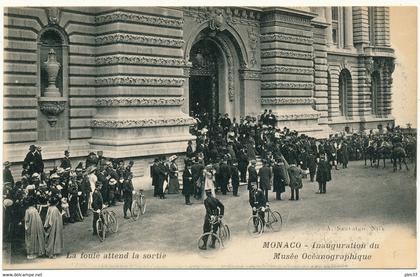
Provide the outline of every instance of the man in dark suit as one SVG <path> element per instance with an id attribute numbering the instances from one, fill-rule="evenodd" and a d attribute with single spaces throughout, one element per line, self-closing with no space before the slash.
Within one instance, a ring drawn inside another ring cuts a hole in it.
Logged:
<path id="1" fill-rule="evenodd" d="M 267 160 L 263 160 L 263 165 L 259 170 L 258 174 L 259 178 L 259 185 L 262 191 L 264 192 L 267 203 L 268 201 L 268 190 L 272 189 L 271 188 L 271 182 L 272 174 L 271 169 L 268 164 L 268 162 Z"/>
<path id="2" fill-rule="evenodd" d="M 232 164 L 230 168 L 231 177 L 233 192 L 233 196 L 240 196 L 238 195 L 239 181 L 239 173 L 237 165 L 238 165 L 236 162 Z"/>
<path id="3" fill-rule="evenodd" d="M 326 192 L 326 183 L 331 180 L 331 166 L 328 162 L 325 157 L 325 155 L 322 155 L 318 164 L 318 168 L 316 176 L 316 181 L 318 182 L 319 186 L 319 192 L 317 193 L 325 194 Z"/>
<path id="4" fill-rule="evenodd" d="M 258 213 L 259 217 L 264 221 L 264 210 L 266 206 L 266 200 L 263 191 L 257 187 L 256 183 L 253 183 L 249 192 L 249 201 L 250 205 L 252 208 L 252 214 L 255 215 Z M 258 231 L 257 221 L 254 222 L 255 228 L 255 232 L 259 232 Z M 257 210 L 261 208 L 261 210 Z"/>
<path id="5" fill-rule="evenodd" d="M 23 162 L 23 169 L 26 170 L 27 174 L 31 177 L 33 173 L 39 173 L 36 169 L 37 155 L 36 146 L 34 145 L 30 145 L 29 150 Z"/>
<path id="6" fill-rule="evenodd" d="M 157 177 L 157 168 L 159 161 L 159 159 L 157 158 L 155 158 L 153 163 L 150 168 L 150 175 L 152 179 L 152 185 L 154 188 L 154 195 L 152 196 L 157 197 L 158 195 Z"/>
<path id="7" fill-rule="evenodd" d="M 224 160 L 223 161 L 219 168 L 219 178 L 221 190 L 223 195 L 226 195 L 227 191 L 227 187 L 229 182 L 230 176 L 231 178 L 230 168 L 227 164 L 227 162 L 228 161 Z"/>
<path id="8" fill-rule="evenodd" d="M 210 220 L 211 222 L 212 217 L 223 217 L 224 213 L 224 206 L 218 199 L 213 196 L 211 191 L 210 189 L 205 191 L 207 196 L 208 197 L 204 200 L 204 204 L 206 211 L 203 228 L 203 233 L 206 233 L 211 231 L 211 225 Z M 213 228 L 213 233 L 217 234 L 218 227 L 219 227 L 217 223 Z M 206 250 L 206 244 L 204 243 L 205 244 L 199 247 L 202 250 Z M 209 246 L 213 248 L 214 248 L 214 245 L 215 241 L 213 240 L 211 245 Z M 203 237 L 203 241 L 207 243 L 207 237 Z"/>
<path id="9" fill-rule="evenodd" d="M 64 169 L 72 168 L 71 167 L 71 162 L 69 158 L 70 154 L 68 150 L 65 150 L 64 155 L 64 157 L 61 161 L 60 167 Z"/>
<path id="10" fill-rule="evenodd" d="M 256 167 L 256 161 L 252 159 L 251 164 L 248 168 L 248 190 L 251 190 L 252 184 L 254 184 L 255 183 L 258 187 L 258 174 L 255 167 Z"/>
<path id="11" fill-rule="evenodd" d="M 183 173 L 183 185 L 182 194 L 184 195 L 185 199 L 185 203 L 186 205 L 190 205 L 192 204 L 190 201 L 190 196 L 194 194 L 194 186 L 193 179 L 192 168 L 191 170 L 192 165 L 191 161 L 187 161 L 186 166 Z"/>
<path id="12" fill-rule="evenodd" d="M 93 220 L 93 235 L 95 235 L 97 234 L 96 223 L 99 218 L 100 214 L 101 209 L 102 211 L 103 205 L 103 201 L 101 193 L 101 183 L 97 181 L 95 190 L 92 196 L 93 200 L 92 200 Z"/>
<path id="13" fill-rule="evenodd" d="M 130 218 L 127 216 L 127 212 L 129 209 L 131 214 L 132 213 L 131 209 L 132 201 L 132 196 L 134 188 L 133 186 L 132 179 L 132 174 L 128 174 L 126 179 L 124 180 L 123 185 L 123 190 L 122 188 L 123 194 L 124 204 L 123 208 L 124 218 L 126 219 Z"/>
<path id="14" fill-rule="evenodd" d="M 193 179 L 192 179 L 194 187 L 194 196 L 196 199 L 200 199 L 201 198 L 202 190 L 202 186 L 201 186 L 203 174 L 204 167 L 202 163 L 199 162 L 198 158 L 196 158 L 191 168 L 192 174 Z"/>
<path id="15" fill-rule="evenodd" d="M 245 147 L 242 147 L 238 152 L 238 168 L 240 172 L 240 181 L 244 183 L 246 183 L 246 173 L 249 162 Z"/>
<path id="16" fill-rule="evenodd" d="M 277 122 L 276 116 L 273 114 L 271 109 L 270 108 L 268 115 L 266 116 L 267 120 L 267 124 L 273 127 L 275 127 Z"/>
<path id="17" fill-rule="evenodd" d="M 14 185 L 14 179 L 12 174 L 10 170 L 11 163 L 9 161 L 5 161 L 3 165 L 4 165 L 3 174 L 3 183 L 5 183 L 9 182 L 11 185 L 12 188 Z"/>
<path id="18" fill-rule="evenodd" d="M 165 181 L 167 181 L 168 175 L 168 170 L 164 162 L 165 158 L 163 157 L 161 157 L 158 164 L 157 163 L 156 171 L 156 175 L 157 181 L 156 179 L 156 184 L 158 188 L 158 194 L 160 199 L 166 199 L 163 186 Z"/>

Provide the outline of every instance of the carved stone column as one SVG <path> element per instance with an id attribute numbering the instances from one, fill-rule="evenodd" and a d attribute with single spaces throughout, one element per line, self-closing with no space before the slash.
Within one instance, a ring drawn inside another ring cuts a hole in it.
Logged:
<path id="1" fill-rule="evenodd" d="M 353 20 L 352 7 L 344 7 L 344 47 L 348 49 L 350 49 L 354 48 L 353 39 Z"/>
<path id="2" fill-rule="evenodd" d="M 329 24 L 326 29 L 326 44 L 327 46 L 331 46 L 333 44 L 332 37 L 332 25 L 331 27 L 332 21 L 332 14 L 331 7 L 324 7 L 325 11 L 325 19 L 327 24 Z"/>

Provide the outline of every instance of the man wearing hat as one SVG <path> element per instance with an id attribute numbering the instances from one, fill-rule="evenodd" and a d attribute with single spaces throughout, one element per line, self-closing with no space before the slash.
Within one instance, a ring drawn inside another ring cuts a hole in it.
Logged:
<path id="1" fill-rule="evenodd" d="M 326 160 L 325 155 L 321 155 L 320 158 L 316 175 L 316 181 L 317 181 L 319 185 L 319 189 L 318 193 L 323 194 L 327 193 L 326 192 L 326 183 L 331 180 L 331 167 L 330 163 Z"/>
<path id="2" fill-rule="evenodd" d="M 259 217 L 264 221 L 264 209 L 267 205 L 265 196 L 263 191 L 257 187 L 257 185 L 254 181 L 251 186 L 251 188 L 249 192 L 249 201 L 250 205 L 252 208 L 252 214 L 255 215 L 258 213 Z M 255 228 L 255 232 L 258 232 L 258 228 L 257 223 L 258 222 L 254 221 Z M 262 208 L 259 212 L 258 211 L 259 208 Z"/>
<path id="3" fill-rule="evenodd" d="M 227 191 L 228 184 L 231 176 L 230 169 L 231 168 L 227 165 L 227 161 L 224 159 L 219 167 L 219 182 L 221 190 L 223 195 L 226 195 Z"/>
<path id="4" fill-rule="evenodd" d="M 3 165 L 4 165 L 3 174 L 3 183 L 9 182 L 13 188 L 14 183 L 14 179 L 12 174 L 10 170 L 11 163 L 9 161 L 5 161 Z"/>
<path id="5" fill-rule="evenodd" d="M 265 197 L 266 197 L 266 201 L 269 202 L 268 199 L 268 192 L 271 188 L 272 172 L 270 167 L 269 166 L 268 161 L 264 159 L 263 161 L 263 165 L 259 170 L 258 174 L 259 178 L 259 185 L 262 191 L 264 191 Z"/>
<path id="6" fill-rule="evenodd" d="M 30 145 L 29 150 L 23 162 L 23 169 L 26 170 L 27 174 L 31 177 L 33 173 L 37 172 L 36 167 L 37 159 L 37 155 L 36 146 L 34 145 Z"/>
<path id="7" fill-rule="evenodd" d="M 230 167 L 231 181 L 232 182 L 233 196 L 239 196 L 238 194 L 239 180 L 239 176 L 238 165 L 235 161 Z"/>
<path id="8" fill-rule="evenodd" d="M 123 210 L 125 220 L 126 219 L 130 218 L 127 216 L 127 212 L 129 209 L 131 214 L 132 213 L 131 209 L 132 203 L 132 198 L 134 187 L 133 188 L 132 178 L 132 174 L 129 174 L 123 183 L 123 190 L 122 188 L 124 203 Z"/>
<path id="9" fill-rule="evenodd" d="M 184 195 L 185 199 L 185 203 L 186 205 L 190 205 L 192 204 L 190 201 L 190 196 L 194 194 L 194 187 L 192 171 L 191 166 L 192 168 L 192 163 L 189 159 L 186 163 L 186 168 L 184 169 L 183 176 L 183 187 L 182 194 Z"/>
<path id="10" fill-rule="evenodd" d="M 102 209 L 104 205 L 101 193 L 101 188 L 102 184 L 99 182 L 98 181 L 95 185 L 95 188 L 92 195 L 92 199 L 93 221 L 93 225 L 92 223 L 93 229 L 93 235 L 95 235 L 97 234 L 96 223 L 99 218 L 100 214 L 100 212 Z"/>
<path id="11" fill-rule="evenodd" d="M 61 161 L 60 167 L 66 169 L 73 167 L 71 166 L 71 162 L 69 158 L 70 154 L 68 150 L 65 150 L 64 153 L 64 157 Z"/>
<path id="12" fill-rule="evenodd" d="M 203 233 L 206 233 L 211 231 L 211 225 L 210 221 L 212 216 L 216 216 L 223 217 L 224 213 L 224 205 L 216 198 L 212 195 L 212 191 L 211 189 L 207 189 L 205 190 L 207 197 L 204 201 L 204 204 L 206 211 L 203 228 Z M 216 234 L 219 227 L 217 223 L 213 228 L 213 233 L 215 233 Z M 202 251 L 206 249 L 206 243 L 204 243 L 204 245 L 199 247 Z M 209 246 L 214 248 L 214 244 L 215 242 L 213 239 L 211 246 Z M 205 242 L 207 241 L 207 237 L 203 237 L 203 241 Z"/>

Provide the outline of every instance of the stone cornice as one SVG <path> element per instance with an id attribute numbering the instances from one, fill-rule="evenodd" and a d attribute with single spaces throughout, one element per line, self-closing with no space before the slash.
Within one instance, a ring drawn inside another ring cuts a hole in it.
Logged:
<path id="1" fill-rule="evenodd" d="M 96 99 L 96 104 L 101 107 L 120 106 L 178 106 L 182 105 L 184 101 L 184 97 L 116 97 L 112 98 L 100 98 Z"/>
<path id="2" fill-rule="evenodd" d="M 174 47 L 179 48 L 183 46 L 184 41 L 181 39 L 168 38 L 153 36 L 140 35 L 134 34 L 116 33 L 114 34 L 110 34 L 98 36 L 95 39 L 96 44 L 102 44 L 125 43 L 130 43 L 143 44 L 159 46 Z"/>
<path id="3" fill-rule="evenodd" d="M 160 118 L 162 119 L 157 118 L 139 119 L 123 119 L 119 120 L 109 119 L 93 119 L 91 122 L 91 126 L 94 128 L 120 128 L 118 129 L 125 128 L 144 128 L 148 127 L 171 126 L 183 126 L 192 125 L 196 123 L 195 119 L 188 117 L 179 117 L 177 118 Z"/>
<path id="4" fill-rule="evenodd" d="M 314 114 L 285 114 L 279 115 L 277 116 L 277 120 L 312 120 L 316 120 L 320 117 L 320 113 L 316 113 Z"/>
<path id="5" fill-rule="evenodd" d="M 261 104 L 266 105 L 310 105 L 314 103 L 314 99 L 313 98 L 305 97 L 271 97 L 269 98 L 261 98 Z"/>
<path id="6" fill-rule="evenodd" d="M 183 19 L 176 19 L 158 16 L 154 16 L 135 13 L 130 12 L 126 11 L 115 11 L 110 13 L 95 16 L 95 22 L 101 24 L 114 22 L 119 21 L 126 21 L 138 23 L 148 24 L 168 27 L 179 28 L 183 27 Z"/>
<path id="7" fill-rule="evenodd" d="M 262 69 L 262 73 L 278 73 L 297 74 L 313 74 L 313 69 L 311 68 L 296 67 L 290 66 L 274 65 L 272 66 L 263 66 Z"/>
<path id="8" fill-rule="evenodd" d="M 313 54 L 311 53 L 298 52 L 294 51 L 284 50 L 280 50 L 276 49 L 278 50 L 265 50 L 261 51 L 261 57 L 266 58 L 277 57 L 286 58 L 290 58 L 305 59 L 310 60 L 313 58 Z"/>
<path id="9" fill-rule="evenodd" d="M 299 37 L 291 35 L 282 34 L 276 33 L 272 34 L 267 34 L 261 35 L 261 42 L 280 41 L 303 44 L 311 45 L 313 41 L 311 38 L 303 37 Z"/>
<path id="10" fill-rule="evenodd" d="M 110 77 L 100 77 L 96 78 L 96 84 L 100 86 L 116 86 L 120 85 L 137 86 L 158 86 L 179 87 L 184 84 L 184 78 L 157 77 L 153 77 L 121 76 L 112 76 Z"/>
<path id="11" fill-rule="evenodd" d="M 130 55 L 116 54 L 118 55 L 103 56 L 95 57 L 95 61 L 97 65 L 101 65 L 124 64 L 134 64 L 138 65 L 138 64 L 166 66 L 185 66 L 185 60 L 180 58 L 155 57 L 150 56 Z"/>
<path id="12" fill-rule="evenodd" d="M 312 89 L 313 87 L 313 83 L 295 82 L 272 81 L 271 81 L 269 82 L 264 82 L 261 84 L 261 88 L 264 89 Z"/>

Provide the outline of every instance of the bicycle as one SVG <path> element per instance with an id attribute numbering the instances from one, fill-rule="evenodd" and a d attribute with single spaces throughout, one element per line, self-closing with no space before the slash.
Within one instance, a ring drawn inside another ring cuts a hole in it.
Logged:
<path id="1" fill-rule="evenodd" d="M 248 232 L 251 236 L 256 237 L 260 236 L 264 231 L 267 228 L 271 229 L 274 232 L 279 232 L 282 226 L 282 219 L 281 214 L 277 211 L 272 211 L 267 203 L 267 207 L 261 207 L 257 209 L 257 213 L 249 218 L 248 223 Z M 258 215 L 262 212 L 264 212 L 264 219 Z"/>
<path id="2" fill-rule="evenodd" d="M 96 226 L 97 234 L 101 242 L 105 240 L 108 230 L 113 233 L 116 233 L 118 230 L 118 222 L 115 213 L 112 211 L 108 211 L 106 206 L 99 213 L 99 218 L 96 222 Z"/>
<path id="3" fill-rule="evenodd" d="M 212 253 L 218 251 L 222 247 L 223 249 L 229 240 L 230 242 L 230 230 L 227 224 L 224 224 L 222 220 L 219 216 L 211 216 L 210 221 L 211 227 L 210 231 L 205 233 L 200 236 L 197 243 L 199 250 L 208 250 L 201 252 Z M 218 223 L 219 228 L 217 233 L 213 233 L 214 228 Z"/>
<path id="4" fill-rule="evenodd" d="M 140 216 L 141 213 L 141 215 L 145 214 L 146 210 L 146 202 L 145 197 L 143 193 L 143 190 L 140 189 L 139 191 L 133 191 L 133 199 L 131 209 L 132 217 L 134 220 L 138 220 Z"/>

